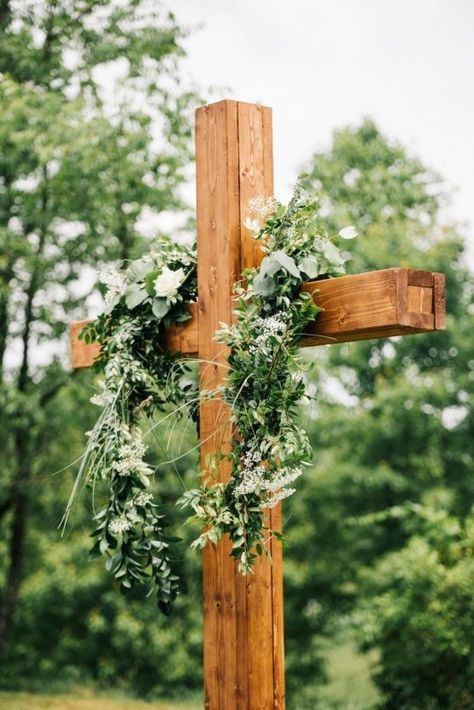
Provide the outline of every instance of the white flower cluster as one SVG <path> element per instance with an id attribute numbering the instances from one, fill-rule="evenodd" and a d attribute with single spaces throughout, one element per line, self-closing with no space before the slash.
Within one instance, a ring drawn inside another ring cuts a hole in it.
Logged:
<path id="1" fill-rule="evenodd" d="M 133 523 L 126 515 L 123 514 L 114 518 L 109 522 L 108 527 L 109 531 L 113 534 L 120 534 L 127 531 L 132 527 Z"/>
<path id="2" fill-rule="evenodd" d="M 235 489 L 235 494 L 240 495 L 250 494 L 257 491 L 266 492 L 270 494 L 264 507 L 273 507 L 278 501 L 292 494 L 295 489 L 284 488 L 289 484 L 296 480 L 303 472 L 302 468 L 298 467 L 282 467 L 279 471 L 279 475 L 271 478 L 267 478 L 268 470 L 262 463 L 262 458 L 260 452 L 250 451 L 244 455 L 241 468 L 242 480 Z"/>
<path id="3" fill-rule="evenodd" d="M 268 197 L 262 196 L 258 196 L 251 199 L 248 204 L 248 208 L 249 212 L 262 220 L 266 220 L 275 210 L 277 202 L 273 196 Z"/>
<path id="4" fill-rule="evenodd" d="M 112 402 L 114 398 L 114 394 L 104 386 L 106 385 L 102 382 L 100 383 L 101 391 L 95 394 L 90 398 L 90 402 L 95 405 L 100 407 L 104 407 Z"/>
<path id="5" fill-rule="evenodd" d="M 104 284 L 107 288 L 105 299 L 106 306 L 110 306 L 115 300 L 124 294 L 126 287 L 125 275 L 113 266 L 109 266 L 98 272 L 98 281 Z"/>
<path id="6" fill-rule="evenodd" d="M 152 500 L 154 496 L 150 493 L 140 492 L 134 499 L 134 504 L 140 506 L 145 506 L 149 504 Z"/>
<path id="7" fill-rule="evenodd" d="M 260 452 L 248 451 L 243 458 L 241 471 L 242 479 L 238 486 L 234 489 L 237 495 L 242 495 L 249 494 L 262 487 L 266 470 L 264 466 L 261 463 L 262 458 Z"/>
<path id="8" fill-rule="evenodd" d="M 248 206 L 249 216 L 244 221 L 244 226 L 257 236 L 263 225 L 270 215 L 274 213 L 277 203 L 274 197 L 269 197 L 259 196 L 250 200 Z"/>
<path id="9" fill-rule="evenodd" d="M 121 476 L 126 476 L 132 473 L 144 474 L 146 477 L 152 474 L 152 468 L 142 460 L 147 449 L 142 441 L 140 432 L 137 428 L 132 436 L 126 427 L 122 427 L 122 433 L 127 442 L 120 446 L 118 452 L 118 458 L 113 465 L 115 471 Z"/>
<path id="10" fill-rule="evenodd" d="M 270 480 L 265 482 L 264 489 L 272 493 L 278 491 L 289 484 L 293 482 L 302 475 L 303 469 L 299 467 L 285 467 L 280 469 L 278 476 Z"/>
<path id="11" fill-rule="evenodd" d="M 253 355 L 266 346 L 270 337 L 281 335 L 287 330 L 287 323 L 283 314 L 278 313 L 276 314 L 265 318 L 259 317 L 256 319 L 255 324 L 260 333 L 254 341 L 249 347 L 249 350 Z"/>
<path id="12" fill-rule="evenodd" d="M 295 493 L 297 489 L 291 488 L 284 488 L 279 491 L 271 496 L 265 503 L 263 507 L 269 509 L 274 508 L 279 502 Z"/>

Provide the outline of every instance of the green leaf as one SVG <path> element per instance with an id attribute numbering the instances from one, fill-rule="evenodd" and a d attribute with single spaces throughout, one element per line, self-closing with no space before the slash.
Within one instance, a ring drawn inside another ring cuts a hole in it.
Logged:
<path id="1" fill-rule="evenodd" d="M 252 286 L 257 294 L 261 296 L 266 297 L 273 295 L 276 289 L 276 285 L 273 279 L 269 276 L 263 276 L 259 274 L 254 278 Z"/>
<path id="2" fill-rule="evenodd" d="M 132 262 L 127 269 L 126 274 L 129 282 L 133 282 L 142 281 L 149 272 L 153 270 L 154 266 L 151 261 L 144 261 L 143 259 L 139 259 Z"/>
<path id="3" fill-rule="evenodd" d="M 148 295 L 145 289 L 136 284 L 134 284 L 127 288 L 125 295 L 125 300 L 127 307 L 131 310 L 138 306 L 148 297 Z"/>
<path id="4" fill-rule="evenodd" d="M 307 256 L 299 262 L 298 267 L 309 279 L 313 279 L 318 277 L 320 272 L 320 265 L 318 259 L 314 256 Z"/>
<path id="5" fill-rule="evenodd" d="M 156 318 L 160 320 L 164 318 L 170 309 L 170 305 L 165 298 L 154 298 L 152 305 L 152 311 Z"/>
<path id="6" fill-rule="evenodd" d="M 290 274 L 296 278 L 301 278 L 300 272 L 293 258 L 289 256 L 282 250 L 277 250 L 272 254 L 273 258 L 277 260 Z"/>

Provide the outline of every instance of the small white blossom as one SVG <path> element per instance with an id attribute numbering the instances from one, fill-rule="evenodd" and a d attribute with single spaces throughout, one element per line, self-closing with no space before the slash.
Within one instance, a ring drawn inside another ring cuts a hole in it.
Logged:
<path id="1" fill-rule="evenodd" d="M 175 271 L 171 270 L 165 266 L 162 270 L 161 274 L 155 279 L 154 286 L 156 297 L 171 298 L 176 296 L 179 287 L 183 282 L 185 278 L 185 271 L 181 268 Z"/>
<path id="2" fill-rule="evenodd" d="M 348 240 L 356 238 L 358 235 L 358 233 L 354 226 L 350 225 L 341 229 L 339 232 L 339 236 L 344 239 Z"/>
<path id="3" fill-rule="evenodd" d="M 95 394 L 90 398 L 90 402 L 95 405 L 100 407 L 104 407 L 108 404 L 112 402 L 114 397 L 113 393 L 105 387 L 104 383 L 101 383 L 101 391 Z"/>
<path id="4" fill-rule="evenodd" d="M 132 526 L 132 522 L 124 514 L 116 517 L 111 520 L 108 526 L 109 531 L 114 534 L 120 534 L 129 530 Z"/>
<path id="5" fill-rule="evenodd" d="M 260 333 L 249 347 L 249 351 L 254 354 L 258 352 L 268 344 L 269 338 L 283 334 L 287 328 L 287 323 L 285 317 L 281 314 L 277 313 L 275 315 L 263 318 L 259 317 L 256 319 L 255 324 Z"/>
<path id="6" fill-rule="evenodd" d="M 268 197 L 262 196 L 258 196 L 251 199 L 248 204 L 248 209 L 249 213 L 254 215 L 264 221 L 275 211 L 276 205 L 276 199 L 272 196 Z"/>
<path id="7" fill-rule="evenodd" d="M 133 525 L 141 520 L 140 516 L 139 516 L 135 507 L 131 506 L 127 511 L 126 516 L 128 521 Z"/>
<path id="8" fill-rule="evenodd" d="M 281 501 L 295 493 L 297 489 L 291 488 L 284 488 L 279 491 L 271 496 L 265 503 L 263 507 L 269 509 L 274 507 Z"/>
<path id="9" fill-rule="evenodd" d="M 143 461 L 147 448 L 142 442 L 139 430 L 135 430 L 133 438 L 128 430 L 122 432 L 127 442 L 121 445 L 118 450 L 117 460 L 114 461 L 113 468 L 120 476 L 126 476 L 132 473 L 142 474 L 149 477 L 152 473 L 151 467 Z"/>
<path id="10" fill-rule="evenodd" d="M 151 502 L 153 498 L 152 494 L 143 492 L 140 492 L 134 499 L 134 501 L 135 505 L 142 506 L 142 507 L 147 505 Z"/>
<path id="11" fill-rule="evenodd" d="M 261 228 L 270 216 L 275 211 L 277 203 L 274 197 L 270 197 L 258 196 L 258 197 L 251 199 L 248 204 L 248 210 L 249 214 L 244 221 L 244 226 L 255 235 L 259 233 Z"/>
<path id="12" fill-rule="evenodd" d="M 294 481 L 303 474 L 303 469 L 298 467 L 289 467 L 280 469 L 279 475 L 265 482 L 264 489 L 270 492 L 278 491 Z"/>
<path id="13" fill-rule="evenodd" d="M 114 266 L 109 266 L 98 272 L 98 278 L 99 282 L 104 284 L 107 288 L 105 299 L 106 306 L 110 306 L 115 300 L 124 294 L 126 287 L 125 275 Z"/>

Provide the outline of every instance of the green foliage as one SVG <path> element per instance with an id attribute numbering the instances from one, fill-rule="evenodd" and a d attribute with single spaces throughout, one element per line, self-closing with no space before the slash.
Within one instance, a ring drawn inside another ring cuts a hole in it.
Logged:
<path id="1" fill-rule="evenodd" d="M 416 512 L 422 523 L 417 534 L 413 536 L 402 550 L 388 555 L 373 569 L 365 573 L 365 587 L 369 596 L 357 617 L 364 648 L 379 647 L 382 653 L 375 678 L 386 699 L 383 707 L 405 709 L 417 707 L 431 708 L 439 710 L 469 708 L 474 705 L 474 652 L 472 634 L 474 619 L 474 603 L 472 593 L 474 578 L 474 518 L 470 515 L 463 523 L 440 510 L 423 507 Z"/>
<path id="2" fill-rule="evenodd" d="M 36 548 L 38 532 L 43 526 L 54 531 L 60 518 L 57 479 L 49 474 L 72 460 L 63 456 L 66 442 L 75 452 L 82 416 L 66 397 L 71 376 L 66 349 L 68 320 L 86 315 L 96 288 L 94 270 L 105 263 L 141 252 L 145 241 L 139 223 L 144 214 L 154 216 L 166 209 L 189 215 L 178 195 L 192 156 L 190 109 L 199 99 L 179 82 L 178 69 L 183 35 L 171 14 L 164 12 L 160 4 L 133 0 L 124 4 L 118 0 L 8 1 L 0 3 L 0 103 L 2 118 L 0 129 L 0 441 L 3 456 L 0 489 L 1 560 L 0 565 L 0 657 L 10 658 L 15 649 L 5 647 L 13 625 L 12 645 L 27 632 L 22 611 L 15 615 L 23 578 L 42 562 L 43 548 Z M 10 677 L 26 677 L 31 671 L 22 670 Z M 62 420 L 54 415 L 67 402 Z M 107 74 L 107 93 L 100 78 Z"/>
<path id="3" fill-rule="evenodd" d="M 440 208 L 444 200 L 438 183 L 428 170 L 401 147 L 388 141 L 370 121 L 360 127 L 337 132 L 331 152 L 313 157 L 310 182 L 320 188 L 328 226 L 335 231 L 348 221 L 356 222 L 365 237 L 348 243 L 348 270 L 357 271 L 401 265 L 447 273 L 448 323 L 447 332 L 334 346 L 308 357 L 316 361 L 310 389 L 317 393 L 317 404 L 308 409 L 310 439 L 316 453 L 314 472 L 301 480 L 301 496 L 288 501 L 286 568 L 287 659 L 290 703 L 297 704 L 306 691 L 301 689 L 321 662 L 321 644 L 317 639 L 346 627 L 360 604 L 370 609 L 376 585 L 366 586 L 366 572 L 390 555 L 409 547 L 411 538 L 422 539 L 426 529 L 420 517 L 408 513 L 416 504 L 434 510 L 441 503 L 461 528 L 474 503 L 472 405 L 474 354 L 470 325 L 474 282 L 464 263 L 463 241 L 454 226 L 443 223 Z M 378 679 L 390 676 L 390 690 L 384 686 L 386 707 L 398 707 L 392 690 L 405 684 L 404 644 L 389 644 L 388 634 L 378 633 L 376 645 L 382 658 Z M 418 687 L 412 674 L 411 707 L 424 707 L 426 689 L 421 678 Z M 411 615 L 422 611 L 423 598 L 411 596 Z M 433 684 L 432 705 L 438 707 L 444 696 L 436 697 L 439 687 Z M 425 647 L 414 638 L 413 653 L 423 656 Z M 459 620 L 452 619 L 452 625 L 463 629 L 460 611 Z M 467 677 L 460 674 L 457 681 L 461 686 Z M 300 648 L 312 649 L 301 658 Z M 397 637 L 402 636 L 402 620 Z"/>
<path id="4" fill-rule="evenodd" d="M 96 528 L 93 533 L 95 540 L 92 555 L 106 557 L 106 567 L 120 583 L 122 592 L 132 589 L 137 585 L 147 585 L 147 597 L 156 591 L 159 608 L 168 615 L 179 589 L 178 578 L 174 573 L 170 543 L 176 541 L 165 533 L 165 523 L 152 494 L 147 492 L 154 470 L 144 459 L 146 450 L 139 424 L 144 418 L 152 430 L 155 426 L 154 417 L 173 405 L 175 417 L 179 420 L 196 399 L 197 387 L 185 378 L 190 369 L 182 357 L 168 353 L 162 344 L 163 328 L 190 319 L 186 304 L 197 299 L 196 251 L 184 245 L 174 245 L 170 239 L 164 237 L 155 241 L 149 253 L 132 262 L 122 271 L 109 269 L 102 277 L 108 288 L 105 297 L 107 307 L 105 313 L 87 325 L 82 337 L 87 341 L 100 343 L 100 354 L 94 365 L 105 374 L 100 393 L 91 399 L 102 409 L 95 426 L 88 433 L 88 440 L 65 516 L 65 524 L 79 486 L 87 484 L 95 493 L 101 482 L 105 484 L 107 493 L 105 506 L 95 514 Z"/>
<path id="5" fill-rule="evenodd" d="M 236 433 L 230 453 L 225 455 L 231 464 L 231 477 L 227 483 L 219 482 L 217 460 L 210 460 L 206 479 L 201 487 L 184 494 L 180 505 L 192 507 L 195 519 L 204 530 L 193 544 L 201 550 L 208 542 L 215 543 L 227 532 L 232 542 L 231 555 L 238 561 L 240 572 L 250 574 L 258 554 L 268 553 L 267 540 L 280 532 L 265 529 L 265 511 L 296 491 L 288 486 L 298 478 L 311 459 L 311 447 L 306 433 L 299 424 L 298 405 L 305 392 L 301 361 L 298 357 L 298 341 L 318 312 L 310 293 L 301 292 L 301 286 L 313 275 L 327 278 L 342 272 L 344 261 L 337 247 L 332 243 L 319 218 L 319 204 L 315 195 L 306 191 L 299 180 L 287 208 L 270 198 L 259 197 L 251 202 L 249 225 L 266 254 L 258 269 L 247 269 L 243 274 L 246 285 L 236 284 L 235 325 L 223 324 L 215 339 L 229 346 L 228 369 L 222 395 L 229 406 Z"/>

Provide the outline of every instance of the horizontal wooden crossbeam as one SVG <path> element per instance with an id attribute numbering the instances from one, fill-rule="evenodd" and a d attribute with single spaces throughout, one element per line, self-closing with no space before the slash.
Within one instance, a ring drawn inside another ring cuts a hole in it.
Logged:
<path id="1" fill-rule="evenodd" d="M 445 329 L 445 278 L 443 274 L 414 270 L 406 268 L 393 268 L 308 283 L 302 289 L 312 293 L 315 303 L 323 309 L 309 328 L 300 344 L 304 347 L 441 330 Z M 184 324 L 168 329 L 164 346 L 172 352 L 181 352 L 190 357 L 197 357 L 198 350 L 197 304 L 189 304 L 191 319 Z M 97 356 L 100 348 L 97 344 L 87 345 L 78 337 L 87 320 L 73 322 L 71 330 L 72 367 L 77 368 L 89 367 Z"/>
<path id="2" fill-rule="evenodd" d="M 311 346 L 401 335 L 406 335 L 445 329 L 445 275 L 438 273 L 421 271 L 404 268 L 392 268 L 305 284 L 303 290 L 314 293 L 314 301 L 323 309 L 308 329 L 308 335 L 301 341 L 301 346 Z"/>

